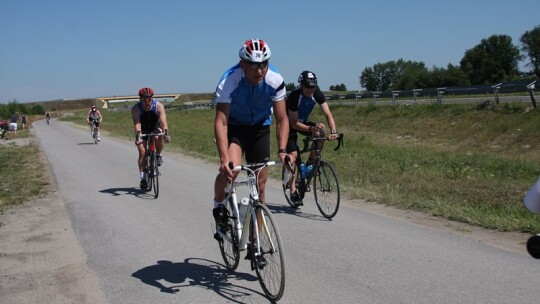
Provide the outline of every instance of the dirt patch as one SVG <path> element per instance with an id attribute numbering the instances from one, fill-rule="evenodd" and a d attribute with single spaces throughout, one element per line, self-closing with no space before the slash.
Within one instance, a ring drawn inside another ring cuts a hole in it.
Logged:
<path id="1" fill-rule="evenodd" d="M 24 138 L 8 139 L 4 139 L 0 140 L 0 145 L 8 145 L 21 146 L 25 146 L 35 142 L 34 138 L 32 137 L 27 137 L 29 138 Z"/>
<path id="2" fill-rule="evenodd" d="M 97 275 L 88 268 L 85 254 L 77 238 L 65 209 L 64 202 L 60 199 L 53 179 L 49 172 L 50 191 L 45 198 L 36 198 L 7 210 L 1 215 L 0 240 L 0 303 L 6 304 L 35 303 L 80 303 L 84 304 L 107 303 L 104 295 L 100 288 Z M 35 137 L 2 141 L 8 144 L 25 145 L 35 142 Z"/>

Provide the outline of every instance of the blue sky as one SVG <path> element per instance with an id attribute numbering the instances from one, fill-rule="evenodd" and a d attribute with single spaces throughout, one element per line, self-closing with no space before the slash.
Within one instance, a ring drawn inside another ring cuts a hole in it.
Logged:
<path id="1" fill-rule="evenodd" d="M 458 65 L 466 50 L 478 45 L 481 40 L 495 34 L 510 35 L 518 47 L 521 34 L 540 24 L 540 1 L 520 0 L 517 5 L 507 1 L 462 0 L 446 1 L 373 1 L 369 4 L 354 0 L 314 1 L 185 1 L 93 0 L 0 0 L 0 103 L 11 101 L 25 102 L 135 94 L 140 87 L 150 86 L 158 93 L 188 93 L 213 92 L 222 73 L 238 61 L 238 49 L 247 38 L 262 38 L 268 43 L 272 51 L 271 61 L 283 75 L 286 83 L 295 82 L 301 70 L 311 70 L 318 75 L 320 85 L 324 91 L 331 85 L 344 83 L 349 90 L 360 90 L 359 77 L 364 68 L 392 60 L 400 59 L 424 62 L 429 67 L 445 67 L 450 63 Z"/>

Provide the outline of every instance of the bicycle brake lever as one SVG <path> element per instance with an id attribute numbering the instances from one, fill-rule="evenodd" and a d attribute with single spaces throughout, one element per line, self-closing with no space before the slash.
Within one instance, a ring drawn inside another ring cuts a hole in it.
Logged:
<path id="1" fill-rule="evenodd" d="M 336 151 L 342 146 L 344 146 L 343 141 L 344 134 L 343 133 L 339 133 L 341 134 L 338 137 L 338 144 L 334 150 L 335 151 Z"/>

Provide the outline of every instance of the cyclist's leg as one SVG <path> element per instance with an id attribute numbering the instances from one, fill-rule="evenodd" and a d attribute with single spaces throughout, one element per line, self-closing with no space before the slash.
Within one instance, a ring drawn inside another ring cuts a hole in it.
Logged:
<path id="1" fill-rule="evenodd" d="M 227 211 L 224 200 L 226 195 L 225 192 L 228 182 L 227 175 L 219 173 L 216 177 L 214 187 L 214 191 L 213 208 L 212 213 L 215 220 L 217 226 L 225 224 L 227 219 Z M 242 149 L 238 141 L 232 138 L 229 138 L 228 156 L 230 161 L 231 161 L 236 165 L 241 164 L 242 158 Z M 238 173 L 233 171 L 233 180 L 237 177 Z M 230 128 L 228 132 L 231 132 Z"/>
<path id="2" fill-rule="evenodd" d="M 161 156 L 164 146 L 164 140 L 162 136 L 155 136 L 154 138 L 156 149 L 156 154 L 157 158 L 158 166 L 161 166 L 163 163 L 162 154 Z"/>
<path id="3" fill-rule="evenodd" d="M 98 140 L 100 140 L 100 130 L 99 126 L 100 124 L 99 122 L 95 122 L 96 133 L 97 135 Z"/>
<path id="4" fill-rule="evenodd" d="M 139 144 L 137 145 L 138 153 L 138 165 L 140 177 L 141 184 L 141 188 L 145 188 L 147 187 L 143 187 L 146 182 L 145 170 L 146 168 L 146 158 L 145 160 L 146 153 L 145 142 L 144 140 Z"/>
<path id="5" fill-rule="evenodd" d="M 292 130 L 288 138 L 286 150 L 288 154 L 292 155 L 294 158 L 296 160 L 298 156 L 297 133 L 293 131 Z M 289 176 L 289 186 L 290 192 L 291 194 L 295 192 L 296 191 L 295 174 L 296 174 L 297 170 L 294 170 L 294 172 L 290 172 L 295 175 L 292 176 Z M 296 161 L 292 163 L 291 164 L 291 165 L 294 169 L 296 165 Z"/>
<path id="6" fill-rule="evenodd" d="M 324 143 L 323 141 L 319 141 L 315 142 L 315 140 L 312 144 L 312 148 L 307 163 L 311 163 L 316 159 L 317 155 L 316 150 L 322 151 L 322 150 Z M 315 137 L 324 137 L 325 135 L 324 131 L 322 130 L 318 131 L 315 131 Z"/>
<path id="7" fill-rule="evenodd" d="M 247 140 L 247 144 L 245 145 L 246 163 L 259 163 L 269 161 L 270 153 L 270 126 L 253 126 L 249 128 L 246 140 Z M 258 185 L 259 199 L 263 204 L 265 201 L 265 185 L 268 178 L 268 168 L 263 168 L 258 175 Z"/>

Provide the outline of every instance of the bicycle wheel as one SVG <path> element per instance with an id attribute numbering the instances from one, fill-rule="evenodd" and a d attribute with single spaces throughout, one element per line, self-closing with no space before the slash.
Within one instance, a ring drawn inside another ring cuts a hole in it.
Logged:
<path id="1" fill-rule="evenodd" d="M 253 238 L 254 222 L 251 223 L 250 231 L 250 235 L 252 239 L 252 267 L 254 267 L 261 286 L 264 292 L 269 299 L 276 301 L 280 299 L 284 293 L 285 283 L 285 259 L 280 235 L 275 221 L 270 211 L 266 205 L 260 204 L 255 209 L 257 216 L 259 228 L 259 238 L 260 256 L 256 256 L 257 247 Z"/>
<path id="2" fill-rule="evenodd" d="M 285 176 L 286 169 L 284 165 L 282 168 L 282 172 L 281 176 L 283 191 L 284 194 L 288 204 L 293 208 L 297 208 L 297 207 L 292 201 L 291 197 L 290 188 L 288 182 L 283 183 Z M 297 175 L 296 184 L 298 190 L 298 181 L 299 175 Z M 289 172 L 289 178 L 293 178 L 290 175 L 291 173 Z M 296 166 L 295 169 L 296 171 Z"/>
<path id="3" fill-rule="evenodd" d="M 227 268 L 232 271 L 237 268 L 240 260 L 240 253 L 238 247 L 238 237 L 236 229 L 236 220 L 230 217 L 229 217 L 227 225 L 220 230 L 225 234 L 225 237 L 218 241 L 219 246 L 221 254 Z M 229 204 L 228 202 L 227 207 L 229 214 L 233 214 L 232 206 L 232 199 L 229 199 Z"/>
<path id="4" fill-rule="evenodd" d="M 320 161 L 320 162 L 313 177 L 313 190 L 316 203 L 319 210 L 325 218 L 330 219 L 334 217 L 339 209 L 340 199 L 340 193 L 338 180 L 335 171 L 331 165 L 324 161 Z"/>
<path id="5" fill-rule="evenodd" d="M 154 178 L 153 169 L 153 164 L 152 157 L 153 153 L 151 152 L 147 152 L 146 163 L 146 176 L 147 174 L 148 183 L 146 191 L 148 192 L 152 190 L 153 182 Z"/>
<path id="6" fill-rule="evenodd" d="M 155 153 L 152 153 L 152 161 L 151 159 L 152 165 L 152 170 L 151 170 L 153 178 L 152 179 L 152 186 L 154 190 L 154 197 L 157 199 L 159 195 L 159 168 L 157 164 L 157 158 Z"/>
<path id="7" fill-rule="evenodd" d="M 96 127 L 94 127 L 93 130 L 93 137 L 96 145 L 98 142 Z"/>

